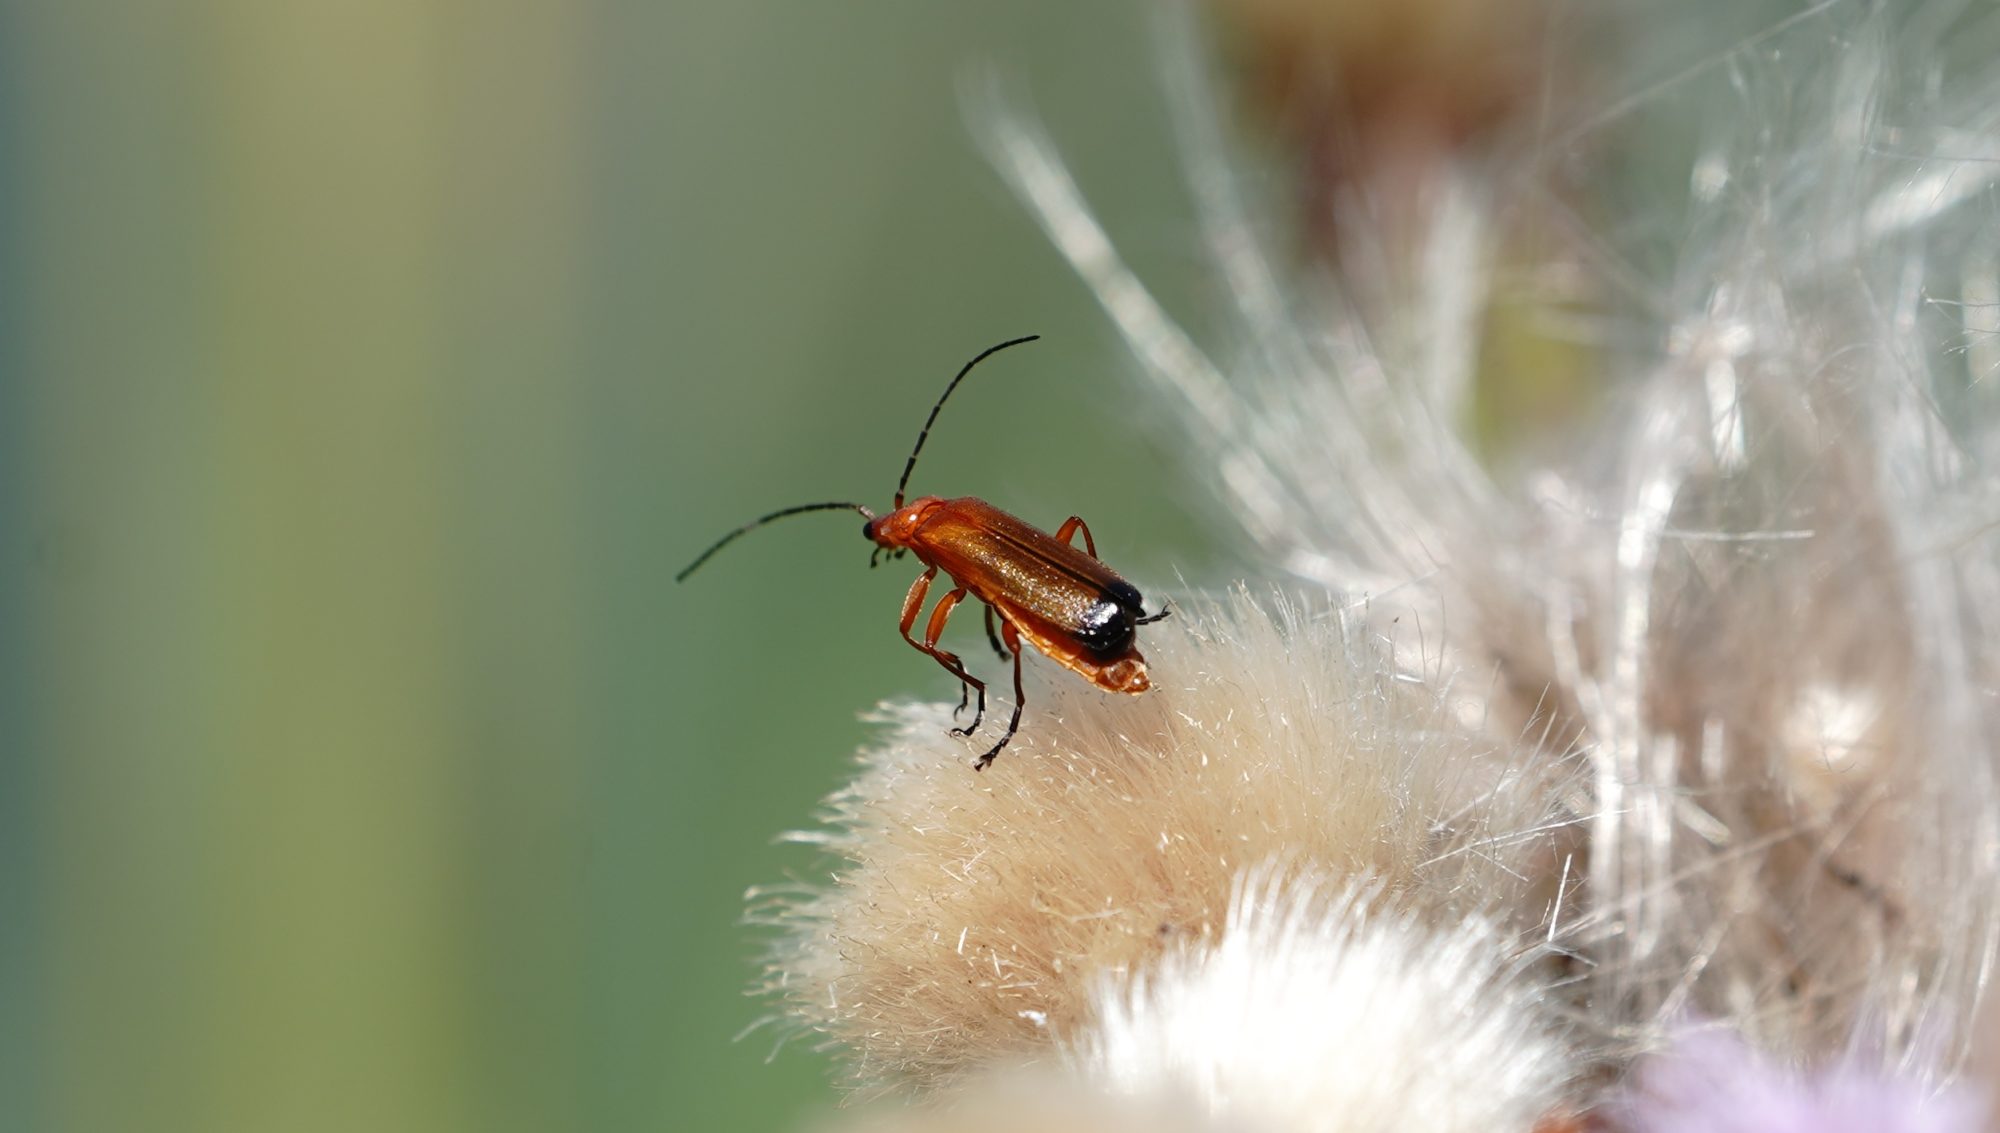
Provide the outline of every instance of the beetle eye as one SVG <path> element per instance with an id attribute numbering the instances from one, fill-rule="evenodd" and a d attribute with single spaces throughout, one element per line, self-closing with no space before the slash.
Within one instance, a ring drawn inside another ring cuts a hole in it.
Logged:
<path id="1" fill-rule="evenodd" d="M 864 538 L 872 542 L 875 541 L 875 526 L 876 522 L 873 518 L 864 523 L 862 531 Z"/>

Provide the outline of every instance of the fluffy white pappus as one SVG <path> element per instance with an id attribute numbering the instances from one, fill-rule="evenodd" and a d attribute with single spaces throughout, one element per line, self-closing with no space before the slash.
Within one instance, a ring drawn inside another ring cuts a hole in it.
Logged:
<path id="1" fill-rule="evenodd" d="M 1178 942 L 1141 969 L 1097 978 L 1086 1018 L 1058 1055 L 989 1072 L 958 1090 L 913 1108 L 870 1112 L 839 1126 L 851 1133 L 978 1133 L 985 1130 L 1091 1130 L 1097 1133 L 1403 1133 L 1519 1133 L 1564 1128 L 1578 1063 L 1539 983 L 1554 970 L 1533 950 L 1479 919 L 1430 923 L 1383 907 L 1380 890 L 1363 880 L 1324 886 L 1308 871 L 1254 867 L 1243 876 L 1223 926 L 1209 939 Z"/>
<path id="2" fill-rule="evenodd" d="M 1385 911 L 1364 885 L 1323 893 L 1308 877 L 1277 883 L 1250 875 L 1218 940 L 1172 951 L 1150 969 L 1100 986 L 1095 1021 L 1072 1045 L 1071 1060 L 1082 1078 L 1117 1094 L 1189 1104 L 1218 1128 L 1321 1133 L 1527 1133 L 1562 1115 L 1577 1067 L 1550 1004 L 1505 935 L 1477 920 L 1424 924 L 1406 912 Z"/>
<path id="3" fill-rule="evenodd" d="M 1330 289 L 1285 278 L 1234 178 L 1216 100 L 1186 39 L 1169 72 L 1217 278 L 1238 307 L 1238 346 L 1222 360 L 1180 330 L 1121 262 L 1046 137 L 1003 107 L 983 118 L 988 149 L 1122 330 L 1148 378 L 1182 408 L 1195 451 L 1215 463 L 1228 512 L 1286 570 L 1337 589 L 1376 591 L 1424 578 L 1434 623 L 1453 627 L 1447 667 L 1500 674 L 1477 711 L 1503 737 L 1538 728 L 1590 760 L 1587 911 L 1570 938 L 1592 961 L 1576 999 L 1609 1032 L 1644 1046 L 1687 1010 L 1719 1018 L 1784 1056 L 1829 1055 L 1869 1028 L 1881 1060 L 1915 1074 L 1962 1059 L 2000 930 L 2000 699 L 2000 481 L 1995 310 L 2000 310 L 2000 75 L 1949 49 L 1995 28 L 1963 5 L 1814 5 L 1749 39 L 1662 69 L 1574 123 L 1551 123 L 1520 168 L 1443 172 L 1418 207 L 1424 235 L 1409 252 L 1347 257 Z M 1583 280 L 1561 311 L 1601 374 L 1599 418 L 1509 462 L 1485 462 L 1462 433 L 1494 353 L 1485 339 L 1495 310 L 1554 306 L 1513 281 L 1555 274 Z M 1701 143 L 1670 175 L 1684 193 L 1637 192 L 1608 173 L 1554 185 L 1627 128 L 1679 119 Z M 1509 272 L 1501 248 L 1526 199 L 1561 217 L 1544 272 Z M 1592 200 L 1572 216 L 1549 202 Z"/>
<path id="4" fill-rule="evenodd" d="M 1360 606 L 1261 604 L 1242 593 L 1220 602 L 1189 600 L 1142 638 L 1155 687 L 1143 696 L 1109 695 L 1034 660 L 1022 731 L 985 773 L 970 768 L 985 740 L 951 737 L 948 705 L 896 705 L 883 710 L 890 736 L 864 756 L 864 773 L 831 800 L 828 832 L 801 837 L 825 845 L 838 861 L 830 887 L 771 894 L 752 914 L 783 929 L 767 980 L 787 1017 L 845 1052 L 856 1084 L 928 1093 L 983 1069 L 1049 1053 L 1088 1022 L 1092 990 L 1109 976 L 1147 970 L 1164 955 L 1218 937 L 1239 875 L 1263 861 L 1334 882 L 1369 877 L 1379 888 L 1375 906 L 1421 923 L 1457 924 L 1476 915 L 1539 940 L 1551 911 L 1561 917 L 1568 817 L 1559 805 L 1573 765 L 1546 759 L 1532 742 L 1498 744 L 1462 722 L 1452 705 L 1451 677 L 1366 630 Z"/>

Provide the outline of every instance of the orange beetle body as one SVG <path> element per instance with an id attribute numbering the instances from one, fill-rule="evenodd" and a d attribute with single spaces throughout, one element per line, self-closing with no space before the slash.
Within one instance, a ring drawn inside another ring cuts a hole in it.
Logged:
<path id="1" fill-rule="evenodd" d="M 1140 592 L 1093 556 L 1069 543 L 1073 530 L 1091 539 L 1080 518 L 1072 517 L 1060 535 L 1052 536 L 973 496 L 950 500 L 924 496 L 864 527 L 864 533 L 884 549 L 906 548 L 933 570 L 918 582 L 925 589 L 935 570 L 944 572 L 962 589 L 988 606 L 1041 653 L 1106 691 L 1138 694 L 1150 688 L 1145 661 L 1136 647 L 1136 628 L 1144 616 Z M 913 587 L 919 606 L 923 592 Z"/>
<path id="2" fill-rule="evenodd" d="M 962 682 L 961 711 L 974 691 L 979 696 L 971 725 L 954 731 L 968 736 L 978 729 L 985 708 L 985 684 L 968 673 L 959 657 L 937 645 L 952 610 L 970 594 L 986 607 L 988 639 L 1002 658 L 1013 660 L 1015 705 L 1009 725 L 1003 737 L 974 762 L 983 771 L 1018 731 L 1023 707 L 1021 671 L 1022 641 L 1105 691 L 1135 694 L 1150 688 L 1145 660 L 1136 647 L 1136 628 L 1167 616 L 1167 609 L 1146 617 L 1138 590 L 1098 561 L 1092 536 L 1080 517 L 1071 516 L 1053 536 L 977 498 L 920 497 L 905 504 L 904 490 L 930 428 L 948 396 L 980 360 L 1007 347 L 1034 340 L 1031 335 L 987 349 L 961 369 L 934 406 L 905 467 L 891 511 L 879 516 L 863 505 L 846 501 L 798 505 L 765 515 L 725 535 L 676 576 L 682 581 L 733 539 L 777 519 L 807 512 L 850 509 L 867 519 L 862 532 L 880 552 L 913 553 L 928 567 L 907 592 L 900 621 L 901 636 Z M 943 571 L 954 588 L 937 602 L 920 639 L 911 635 L 933 580 Z M 1080 551 L 1071 541 L 1080 532 L 1086 545 Z"/>

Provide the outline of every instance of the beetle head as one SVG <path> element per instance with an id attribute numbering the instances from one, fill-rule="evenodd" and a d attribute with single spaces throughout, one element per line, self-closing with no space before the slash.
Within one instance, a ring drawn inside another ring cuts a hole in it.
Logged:
<path id="1" fill-rule="evenodd" d="M 912 501 L 906 505 L 879 517 L 870 519 L 864 526 L 863 535 L 882 549 L 904 549 L 912 545 L 918 531 L 934 509 L 942 505 L 943 501 L 939 497 L 925 496 Z"/>

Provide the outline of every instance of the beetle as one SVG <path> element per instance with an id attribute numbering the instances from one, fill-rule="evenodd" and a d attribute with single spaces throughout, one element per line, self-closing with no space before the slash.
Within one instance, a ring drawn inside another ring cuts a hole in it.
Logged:
<path id="1" fill-rule="evenodd" d="M 959 656 L 937 645 L 951 613 L 969 595 L 984 605 L 988 641 L 1000 657 L 1013 661 L 1015 706 L 1004 736 L 973 763 L 983 772 L 1018 732 L 1023 709 L 1022 642 L 1105 691 L 1138 695 L 1151 687 L 1144 658 L 1136 646 L 1137 628 L 1168 617 L 1168 607 L 1146 616 L 1140 591 L 1099 561 L 1091 532 L 1080 517 L 1070 516 L 1053 535 L 977 498 L 922 496 L 906 502 L 906 488 L 923 446 L 945 402 L 977 364 L 999 351 L 1039 339 L 1033 334 L 988 347 L 963 366 L 935 403 L 907 460 L 889 512 L 879 515 L 861 503 L 838 501 L 798 505 L 771 512 L 730 531 L 675 576 L 680 583 L 736 538 L 781 518 L 818 511 L 850 510 L 864 516 L 863 534 L 874 546 L 871 568 L 885 551 L 897 558 L 913 552 L 926 568 L 905 597 L 899 626 L 903 639 L 961 681 L 961 700 L 953 716 L 964 710 L 972 693 L 977 697 L 972 723 L 952 733 L 970 737 L 984 717 L 986 685 L 967 671 Z M 954 585 L 934 606 L 921 639 L 911 636 L 933 581 L 941 571 Z M 1080 533 L 1084 548 L 1073 545 Z"/>

